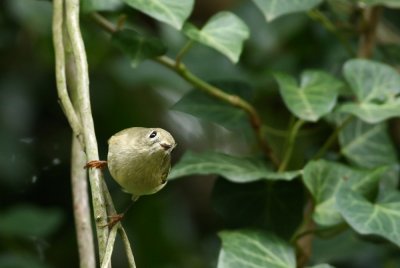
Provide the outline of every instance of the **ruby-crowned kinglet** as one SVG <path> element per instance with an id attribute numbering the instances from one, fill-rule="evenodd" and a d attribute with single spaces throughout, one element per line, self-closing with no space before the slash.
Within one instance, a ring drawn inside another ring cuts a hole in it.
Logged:
<path id="1" fill-rule="evenodd" d="M 103 167 L 107 162 L 110 173 L 117 183 L 122 187 L 125 192 L 132 194 L 132 198 L 135 202 L 141 195 L 147 195 L 156 193 L 166 185 L 167 179 L 171 166 L 171 151 L 176 147 L 176 142 L 170 133 L 163 129 L 159 128 L 153 128 L 133 127 L 121 131 L 112 136 L 108 141 L 109 147 L 107 161 L 91 161 L 85 167 Z"/>

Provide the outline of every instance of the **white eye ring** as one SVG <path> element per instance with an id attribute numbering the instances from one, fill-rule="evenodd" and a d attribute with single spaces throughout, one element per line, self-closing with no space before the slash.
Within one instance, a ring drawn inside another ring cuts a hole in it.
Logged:
<path id="1" fill-rule="evenodd" d="M 152 131 L 149 136 L 150 139 L 151 137 L 151 139 L 156 137 L 157 135 L 157 131 Z"/>

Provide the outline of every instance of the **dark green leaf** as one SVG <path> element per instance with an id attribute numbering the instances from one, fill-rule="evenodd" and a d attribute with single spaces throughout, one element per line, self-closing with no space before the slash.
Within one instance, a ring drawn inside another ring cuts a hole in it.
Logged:
<path id="1" fill-rule="evenodd" d="M 273 235 L 257 231 L 243 230 L 238 231 L 223 231 L 219 233 L 222 240 L 222 248 L 219 255 L 217 268 L 253 268 L 257 267 L 280 268 L 295 268 L 296 264 L 294 250 L 284 241 Z"/>
<path id="2" fill-rule="evenodd" d="M 151 37 L 147 37 L 133 30 L 125 29 L 127 30 L 118 31 L 112 35 L 112 43 L 122 51 L 130 57 L 132 66 L 135 67 L 144 60 L 153 58 L 165 54 L 167 49 L 163 43 L 159 39 Z"/>
<path id="3" fill-rule="evenodd" d="M 122 0 L 82 0 L 81 3 L 81 10 L 84 12 L 103 11 L 113 11 L 121 7 L 123 3 Z"/>
<path id="4" fill-rule="evenodd" d="M 386 124 L 384 123 L 372 125 L 365 123 L 360 120 L 354 120 L 342 130 L 339 135 L 339 140 L 341 148 L 341 153 L 351 162 L 361 167 L 370 168 L 397 163 L 397 158 L 395 149 L 391 140 L 388 134 Z"/>
<path id="5" fill-rule="evenodd" d="M 335 268 L 335 267 L 329 264 L 319 264 L 317 265 L 305 267 L 308 268 Z"/>
<path id="6" fill-rule="evenodd" d="M 340 111 L 353 114 L 362 120 L 369 123 L 377 123 L 392 117 L 400 116 L 400 98 L 397 97 L 400 92 L 400 74 L 393 68 L 387 65 L 372 61 L 363 59 L 348 60 L 343 69 L 344 75 L 357 99 L 357 102 L 353 103 L 345 103 L 340 107 Z"/>
<path id="7" fill-rule="evenodd" d="M 298 85 L 295 79 L 288 75 L 280 73 L 274 75 L 280 86 L 280 92 L 286 105 L 293 114 L 302 119 L 307 121 L 316 122 L 323 116 L 327 114 L 332 110 L 336 103 L 336 99 L 338 94 L 338 90 L 342 87 L 342 83 L 331 75 L 321 71 L 306 71 L 302 73 L 301 78 L 300 85 Z"/>
<path id="8" fill-rule="evenodd" d="M 134 8 L 139 10 L 144 13 L 158 20 L 166 23 L 170 25 L 179 30 L 180 30 L 182 26 L 185 21 L 189 16 L 192 11 L 194 3 L 194 0 L 182 0 L 178 1 L 174 0 L 122 0 L 127 4 Z"/>
<path id="9" fill-rule="evenodd" d="M 179 101 L 172 106 L 172 109 L 187 113 L 205 120 L 219 124 L 227 128 L 236 130 L 250 127 L 248 121 L 247 116 L 244 111 L 212 96 L 196 89 L 193 89 L 182 97 Z M 248 101 L 252 100 L 253 90 L 249 85 L 242 82 L 213 82 L 211 84 L 221 89 L 230 94 L 236 95 Z"/>
<path id="10" fill-rule="evenodd" d="M 400 1 L 396 0 L 360 0 L 360 2 L 365 4 L 366 5 L 370 6 L 381 5 L 394 8 L 400 8 Z"/>
<path id="11" fill-rule="evenodd" d="M 242 50 L 244 40 L 246 40 L 249 36 L 249 30 L 246 24 L 238 17 L 234 13 L 224 11 L 218 13 L 209 19 L 209 20 L 201 30 L 190 24 L 185 24 L 183 31 L 191 39 L 215 49 L 229 58 L 232 62 L 236 63 L 238 60 Z"/>
<path id="12" fill-rule="evenodd" d="M 29 205 L 23 206 L 22 205 L 13 207 L 6 211 L 2 211 L 0 214 L 0 233 L 2 236 L 37 237 L 45 237 L 57 230 L 61 224 L 63 216 L 59 210 L 51 209 L 43 209 Z"/>
<path id="13" fill-rule="evenodd" d="M 291 13 L 307 11 L 315 7 L 324 0 L 304 0 L 300 1 L 296 0 L 267 0 L 269 1 L 261 0 L 253 0 L 258 7 L 263 13 L 267 21 L 270 21 L 280 16 Z"/>
<path id="14" fill-rule="evenodd" d="M 241 183 L 254 181 L 262 179 L 273 180 L 292 180 L 301 174 L 301 171 L 291 171 L 279 173 L 274 171 L 265 165 L 265 161 L 258 158 L 240 157 L 214 152 L 207 152 L 198 154 L 188 151 L 177 164 L 173 167 L 168 179 L 172 179 L 184 176 L 193 175 L 200 175 L 217 174 L 231 181 Z"/>
<path id="15" fill-rule="evenodd" d="M 260 181 L 249 183 L 240 184 L 231 182 L 221 178 L 216 181 L 212 194 L 212 203 L 214 208 L 218 214 L 224 221 L 225 225 L 229 228 L 259 228 L 267 230 L 288 239 L 292 236 L 302 219 L 302 209 L 304 205 L 304 193 L 302 184 L 298 181 L 286 182 L 282 181 L 271 184 L 265 181 Z"/>
<path id="16" fill-rule="evenodd" d="M 377 189 L 378 182 L 382 175 L 387 169 L 385 166 L 374 170 L 359 170 L 345 166 L 345 165 L 323 160 L 315 161 L 309 162 L 304 169 L 303 179 L 306 186 L 312 195 L 315 201 L 315 209 L 313 217 L 316 223 L 326 226 L 330 226 L 342 223 L 343 219 L 335 206 L 336 206 L 337 193 L 341 185 L 348 181 L 349 187 L 363 194 L 370 194 Z"/>

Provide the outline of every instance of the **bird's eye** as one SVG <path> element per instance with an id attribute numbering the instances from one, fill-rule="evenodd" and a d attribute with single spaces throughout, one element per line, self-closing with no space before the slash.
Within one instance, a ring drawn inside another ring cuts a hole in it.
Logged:
<path id="1" fill-rule="evenodd" d="M 150 135 L 149 134 L 149 138 L 153 138 L 156 137 L 157 133 L 157 131 L 152 131 Z"/>

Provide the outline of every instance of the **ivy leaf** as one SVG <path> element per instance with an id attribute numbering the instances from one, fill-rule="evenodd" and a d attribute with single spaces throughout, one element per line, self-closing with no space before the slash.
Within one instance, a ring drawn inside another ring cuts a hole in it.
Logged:
<path id="1" fill-rule="evenodd" d="M 194 26 L 188 23 L 184 25 L 183 31 L 189 38 L 202 44 L 210 47 L 218 51 L 230 59 L 233 63 L 237 63 L 242 50 L 244 40 L 248 39 L 249 35 L 249 30 L 246 24 L 238 17 L 234 13 L 224 11 L 218 13 L 212 17 L 210 19 L 201 30 L 198 29 Z"/>
<path id="2" fill-rule="evenodd" d="M 319 264 L 317 265 L 305 267 L 308 268 L 335 268 L 335 267 L 329 264 Z"/>
<path id="3" fill-rule="evenodd" d="M 153 18 L 168 24 L 179 30 L 181 29 L 184 22 L 188 18 L 192 11 L 194 4 L 194 0 L 182 0 L 178 1 L 174 0 L 122 0 L 127 4 L 132 7 L 152 17 Z"/>
<path id="4" fill-rule="evenodd" d="M 344 75 L 357 99 L 355 103 L 345 103 L 340 107 L 340 111 L 352 114 L 364 121 L 370 123 L 377 123 L 392 117 L 400 116 L 400 98 L 397 97 L 400 92 L 400 74 L 393 68 L 387 65 L 372 61 L 363 59 L 356 59 L 354 60 L 350 60 L 345 63 L 343 70 Z"/>
<path id="5" fill-rule="evenodd" d="M 299 86 L 294 78 L 288 75 L 281 73 L 276 73 L 274 76 L 280 87 L 280 92 L 285 103 L 289 110 L 298 117 L 304 120 L 314 122 L 318 121 L 318 119 L 327 114 L 332 110 L 336 103 L 336 99 L 338 94 L 338 90 L 342 87 L 342 83 L 332 76 L 324 72 L 318 71 L 306 71 L 302 73 L 300 84 Z"/>
<path id="6" fill-rule="evenodd" d="M 360 0 L 360 2 L 366 4 L 364 5 L 370 6 L 381 5 L 393 8 L 400 8 L 400 2 L 397 0 Z"/>
<path id="7" fill-rule="evenodd" d="M 344 184 L 337 193 L 336 204 L 337 208 L 350 226 L 358 233 L 366 235 L 377 235 L 385 238 L 400 247 L 400 192 L 395 192 L 387 193 L 384 199 L 376 203 L 372 203 L 367 200 L 359 193 L 352 190 L 351 188 Z"/>
<path id="8" fill-rule="evenodd" d="M 29 205 L 21 205 L 10 208 L 9 210 L 0 213 L 0 232 L 3 236 L 36 237 L 44 237 L 54 232 L 61 224 L 63 217 L 61 211 L 53 209 L 43 209 Z"/>
<path id="9" fill-rule="evenodd" d="M 241 129 L 250 127 L 247 116 L 243 110 L 232 106 L 232 105 L 225 102 L 201 91 L 193 89 L 188 93 L 183 96 L 180 100 L 171 107 L 172 109 L 187 113 L 197 117 L 220 125 L 233 130 Z M 229 81 L 230 82 L 213 82 L 212 85 L 222 89 L 227 93 L 236 95 L 250 102 L 252 95 L 252 88 L 247 84 L 238 81 L 233 82 Z"/>
<path id="10" fill-rule="evenodd" d="M 261 179 L 274 180 L 292 180 L 301 174 L 300 170 L 295 171 L 281 172 L 282 173 L 275 172 L 264 164 L 264 161 L 258 158 L 240 157 L 214 152 L 207 152 L 198 154 L 188 151 L 177 164 L 173 167 L 168 179 L 172 179 L 184 176 L 193 175 L 197 174 L 202 175 L 217 174 L 231 181 L 241 183 L 256 181 Z"/>
<path id="11" fill-rule="evenodd" d="M 304 0 L 300 1 L 296 0 L 267 0 L 269 1 L 261 0 L 253 0 L 257 7 L 261 10 L 265 17 L 267 21 L 271 21 L 280 16 L 291 13 L 307 11 L 315 7 L 320 4 L 324 0 Z"/>
<path id="12" fill-rule="evenodd" d="M 219 254 L 218 263 L 218 268 L 251 268 L 258 267 L 281 268 L 295 268 L 296 264 L 294 250 L 284 241 L 273 235 L 263 233 L 258 231 L 244 230 L 240 230 L 238 231 L 223 231 L 218 234 L 222 240 L 222 248 Z"/>
<path id="13" fill-rule="evenodd" d="M 304 172 L 303 179 L 306 186 L 314 198 L 316 205 L 313 217 L 316 222 L 320 225 L 327 226 L 335 225 L 341 223 L 343 220 L 340 214 L 336 208 L 335 202 L 339 188 L 346 181 L 350 188 L 365 195 L 371 193 L 377 188 L 378 182 L 382 174 L 387 170 L 386 166 L 372 170 L 357 170 L 338 163 L 330 162 L 323 160 L 309 162 L 305 167 Z"/>
<path id="14" fill-rule="evenodd" d="M 163 43 L 157 38 L 151 37 L 147 37 L 133 30 L 127 29 L 118 31 L 112 35 L 112 43 L 123 52 L 127 54 L 130 57 L 132 66 L 135 67 L 144 60 L 156 57 L 165 54 L 167 49 Z"/>
<path id="15" fill-rule="evenodd" d="M 289 240 L 300 225 L 303 218 L 302 212 L 305 204 L 305 195 L 303 185 L 299 180 L 287 181 L 278 181 L 271 184 L 264 180 L 247 183 L 237 183 L 226 180 L 220 177 L 215 182 L 212 193 L 212 204 L 219 217 L 224 221 L 228 228 L 238 229 L 239 228 L 256 228 L 268 231 Z"/>
<path id="16" fill-rule="evenodd" d="M 82 0 L 81 2 L 81 6 L 82 12 L 86 12 L 101 11 L 114 11 L 121 7 L 123 3 L 122 0 Z"/>
<path id="17" fill-rule="evenodd" d="M 371 168 L 384 165 L 390 165 L 398 162 L 395 149 L 387 131 L 387 127 L 385 123 L 377 124 L 373 125 L 365 123 L 360 120 L 353 120 L 339 133 L 339 141 L 341 148 L 341 153 L 351 162 L 360 167 Z"/>

